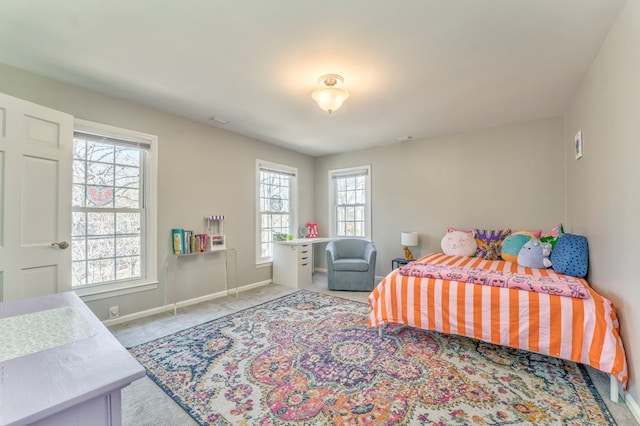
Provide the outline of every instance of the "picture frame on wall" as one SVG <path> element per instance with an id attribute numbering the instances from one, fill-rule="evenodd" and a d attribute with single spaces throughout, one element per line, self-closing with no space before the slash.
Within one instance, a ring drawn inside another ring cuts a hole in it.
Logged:
<path id="1" fill-rule="evenodd" d="M 582 133 L 583 132 L 579 131 L 575 134 L 574 138 L 575 148 L 575 159 L 577 160 L 583 157 L 583 148 Z"/>

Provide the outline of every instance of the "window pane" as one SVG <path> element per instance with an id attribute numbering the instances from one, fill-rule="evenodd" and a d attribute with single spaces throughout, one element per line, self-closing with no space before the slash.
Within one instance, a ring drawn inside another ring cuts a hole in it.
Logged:
<path id="1" fill-rule="evenodd" d="M 140 277 L 141 271 L 140 264 L 140 260 L 139 256 L 133 256 L 129 257 L 121 258 L 116 259 L 116 279 L 128 279 Z"/>
<path id="2" fill-rule="evenodd" d="M 87 214 L 83 212 L 74 212 L 71 214 L 73 225 L 72 223 L 71 235 L 75 237 L 76 236 L 81 236 L 86 235 L 87 231 Z"/>
<path id="3" fill-rule="evenodd" d="M 140 176 L 139 177 L 140 170 L 138 167 L 116 166 L 115 171 L 115 185 L 120 187 L 135 188 L 139 188 L 139 184 Z"/>
<path id="4" fill-rule="evenodd" d="M 92 238 L 87 240 L 87 259 L 102 259 L 110 257 L 115 257 L 115 249 L 114 240 L 113 236 L 108 238 Z"/>
<path id="5" fill-rule="evenodd" d="M 87 186 L 87 206 L 96 207 L 113 207 L 114 195 L 114 190 L 112 187 L 96 186 Z"/>
<path id="6" fill-rule="evenodd" d="M 80 160 L 74 160 L 73 163 L 73 183 L 84 183 L 85 181 L 85 175 L 86 169 L 85 171 L 86 164 L 84 161 Z"/>
<path id="7" fill-rule="evenodd" d="M 84 185 L 73 185 L 72 188 L 72 206 L 75 207 L 84 207 L 85 205 L 85 194 L 86 186 Z"/>
<path id="8" fill-rule="evenodd" d="M 86 240 L 83 238 L 72 238 L 71 246 L 72 254 L 72 259 L 86 259 L 86 243 L 85 245 Z"/>
<path id="9" fill-rule="evenodd" d="M 114 233 L 115 213 L 100 213 L 90 212 L 87 214 L 88 218 L 88 222 L 87 233 L 90 235 L 109 235 Z"/>
<path id="10" fill-rule="evenodd" d="M 140 237 L 116 237 L 116 256 L 119 257 L 135 255 L 139 255 L 141 252 L 141 241 Z"/>
<path id="11" fill-rule="evenodd" d="M 137 149 L 126 148 L 120 147 L 116 147 L 115 156 L 115 163 L 123 165 L 129 165 L 139 167 L 140 163 L 140 151 Z"/>
<path id="12" fill-rule="evenodd" d="M 115 191 L 115 208 L 129 208 L 136 209 L 140 207 L 139 190 L 135 189 L 117 188 Z"/>
<path id="13" fill-rule="evenodd" d="M 76 138 L 74 139 L 73 150 L 73 158 L 76 159 L 83 159 L 83 161 L 86 157 L 86 143 L 85 141 L 81 139 Z"/>
<path id="14" fill-rule="evenodd" d="M 97 260 L 91 260 L 87 262 L 87 284 L 102 283 L 100 282 L 113 281 L 115 278 L 115 268 L 114 270 L 115 260 L 113 259 L 101 259 Z"/>
<path id="15" fill-rule="evenodd" d="M 140 213 L 117 213 L 116 216 L 117 216 L 115 233 L 119 235 L 128 234 L 140 234 L 140 223 L 141 217 Z"/>
<path id="16" fill-rule="evenodd" d="M 86 154 L 87 156 L 86 158 L 90 161 L 109 163 L 114 163 L 114 151 L 115 149 L 113 145 L 93 142 L 87 142 Z"/>
<path id="17" fill-rule="evenodd" d="M 86 265 L 84 261 L 79 262 L 72 262 L 72 286 L 76 286 L 83 285 L 87 283 L 86 269 Z"/>
<path id="18" fill-rule="evenodd" d="M 99 185 L 114 186 L 114 171 L 115 166 L 112 164 L 97 163 L 93 162 L 89 162 L 87 165 L 87 183 L 91 185 Z"/>
<path id="19" fill-rule="evenodd" d="M 337 204 L 342 205 L 347 203 L 346 191 L 339 191 L 337 194 Z"/>

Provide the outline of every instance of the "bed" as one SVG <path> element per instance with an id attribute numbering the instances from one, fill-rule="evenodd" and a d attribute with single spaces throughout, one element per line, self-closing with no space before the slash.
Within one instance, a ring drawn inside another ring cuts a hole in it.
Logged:
<path id="1" fill-rule="evenodd" d="M 370 312 L 369 327 L 378 327 L 381 334 L 384 324 L 392 323 L 445 333 L 452 333 L 499 345 L 503 345 L 586 364 L 611 375 L 611 399 L 617 402 L 619 381 L 626 390 L 628 374 L 624 350 L 619 333 L 619 323 L 612 303 L 595 292 L 584 279 L 557 274 L 551 269 L 524 268 L 513 262 L 433 253 L 393 271 L 382 280 L 369 296 Z"/>

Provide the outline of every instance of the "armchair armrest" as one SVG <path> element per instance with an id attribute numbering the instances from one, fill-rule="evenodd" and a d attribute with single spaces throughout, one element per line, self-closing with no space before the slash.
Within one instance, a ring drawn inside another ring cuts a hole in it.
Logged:
<path id="1" fill-rule="evenodd" d="M 335 249 L 334 245 L 330 243 L 326 247 L 326 259 L 327 265 L 333 265 L 334 261 L 337 257 L 336 249 Z"/>
<path id="2" fill-rule="evenodd" d="M 373 243 L 369 243 L 366 248 L 365 250 L 364 259 L 366 259 L 369 264 L 375 264 L 376 255 L 377 251 L 375 246 Z"/>

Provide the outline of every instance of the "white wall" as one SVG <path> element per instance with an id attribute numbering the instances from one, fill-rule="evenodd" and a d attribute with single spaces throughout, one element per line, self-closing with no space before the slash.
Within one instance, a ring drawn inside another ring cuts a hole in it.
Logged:
<path id="1" fill-rule="evenodd" d="M 158 276 L 161 282 L 158 290 L 87 303 L 101 319 L 108 318 L 108 306 L 119 305 L 121 316 L 164 305 L 164 259 L 170 248 L 170 229 L 175 228 L 204 230 L 204 215 L 226 214 L 225 229 L 228 246 L 237 249 L 239 286 L 271 279 L 271 267 L 256 269 L 255 264 L 255 172 L 256 158 L 297 167 L 299 172 L 299 219 L 303 223 L 312 219 L 314 208 L 313 201 L 314 158 L 274 146 L 134 103 L 42 77 L 0 64 L 0 92 L 68 113 L 80 118 L 156 135 L 159 139 L 158 224 Z M 215 254 L 180 259 L 178 296 L 182 299 L 196 297 L 225 290 L 223 258 Z"/>
<path id="2" fill-rule="evenodd" d="M 329 229 L 328 182 L 328 170 L 367 164 L 372 164 L 372 234 L 378 250 L 376 275 L 384 275 L 391 270 L 391 259 L 403 256 L 400 235 L 403 230 L 420 232 L 420 247 L 413 250 L 415 257 L 440 249 L 440 241 L 447 227 L 481 228 L 508 227 L 515 229 L 550 229 L 564 220 L 563 121 L 561 117 L 553 118 L 387 146 L 317 158 L 315 174 L 316 215 L 321 231 Z"/>
<path id="3" fill-rule="evenodd" d="M 640 299 L 640 286 L 636 264 L 640 258 L 640 230 L 639 226 L 640 196 L 640 65 L 640 0 L 629 0 L 619 16 L 585 78 L 566 115 L 565 134 L 567 185 L 567 222 L 569 231 L 587 236 L 591 254 L 589 280 L 598 292 L 612 301 L 616 307 L 621 326 L 621 332 L 630 368 L 629 392 L 636 402 L 640 401 L 640 313 L 638 306 Z M 583 159 L 575 160 L 573 138 L 578 130 L 582 130 L 584 148 Z"/>

